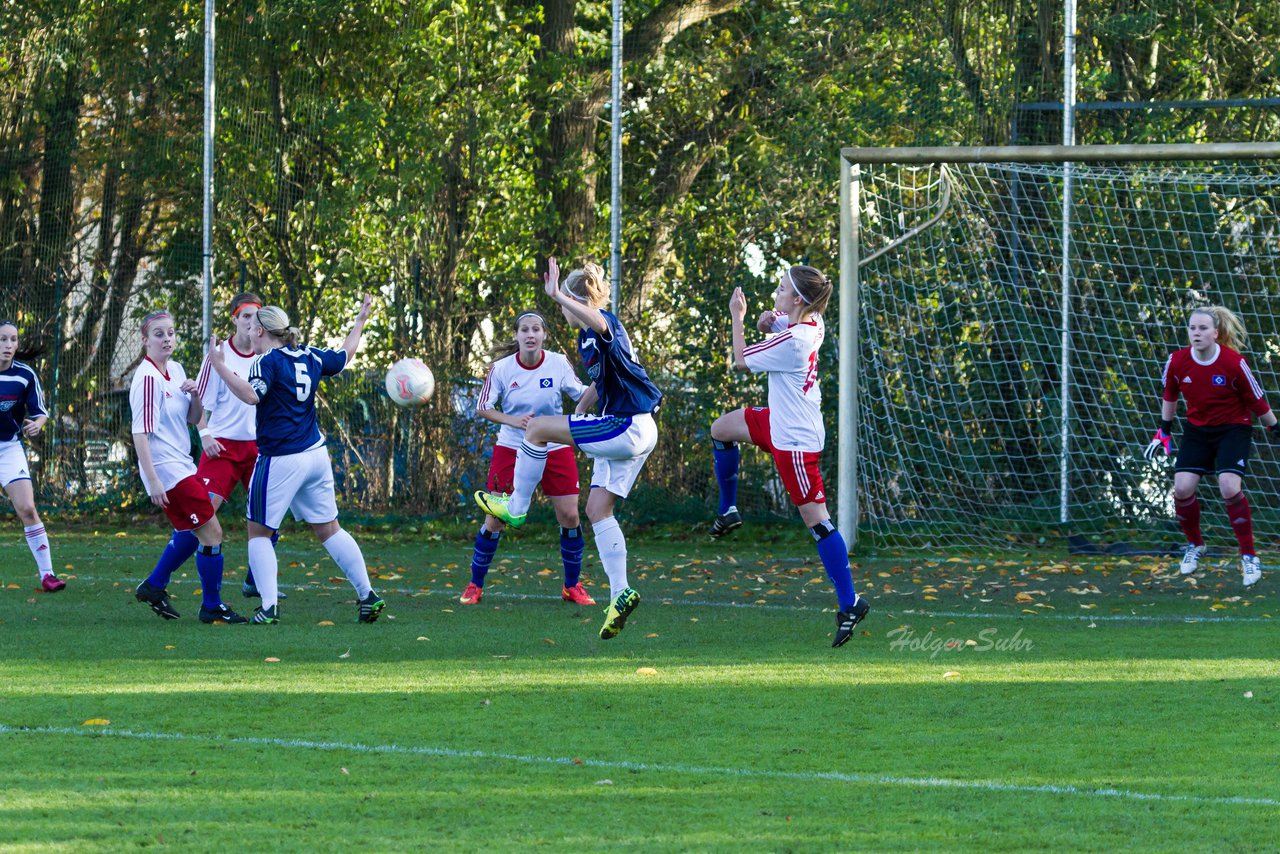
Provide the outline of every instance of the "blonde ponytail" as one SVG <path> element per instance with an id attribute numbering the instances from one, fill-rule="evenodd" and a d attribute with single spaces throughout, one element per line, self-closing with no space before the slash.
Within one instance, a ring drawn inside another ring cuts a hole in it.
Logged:
<path id="1" fill-rule="evenodd" d="M 265 306 L 256 313 L 256 321 L 261 328 L 274 338 L 282 341 L 291 348 L 296 348 L 301 341 L 301 334 L 298 328 L 290 325 L 290 318 L 284 310 L 277 306 Z"/>
<path id="2" fill-rule="evenodd" d="M 1191 315 L 1201 314 L 1211 317 L 1215 328 L 1218 332 L 1218 341 L 1220 345 L 1239 352 L 1244 348 L 1246 340 L 1246 331 L 1242 320 L 1235 313 L 1223 306 L 1213 305 L 1198 308 L 1192 311 Z"/>

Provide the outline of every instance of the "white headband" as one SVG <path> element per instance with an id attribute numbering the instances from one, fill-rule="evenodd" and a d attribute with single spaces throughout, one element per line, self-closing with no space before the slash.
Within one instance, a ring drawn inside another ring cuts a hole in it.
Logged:
<path id="1" fill-rule="evenodd" d="M 813 302 L 800 292 L 793 279 L 790 272 L 790 268 L 784 271 L 783 276 L 796 294 L 807 306 Z"/>

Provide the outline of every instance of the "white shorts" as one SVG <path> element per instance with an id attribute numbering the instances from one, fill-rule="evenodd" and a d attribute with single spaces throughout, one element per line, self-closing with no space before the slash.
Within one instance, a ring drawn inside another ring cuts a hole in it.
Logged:
<path id="1" fill-rule="evenodd" d="M 338 515 L 334 491 L 334 481 L 330 457 L 325 446 L 294 454 L 278 456 L 259 455 L 251 479 L 246 515 L 249 520 L 274 530 L 279 530 L 287 511 L 291 511 L 297 520 L 312 524 L 325 523 L 335 520 Z"/>
<path id="2" fill-rule="evenodd" d="M 22 442 L 16 439 L 6 442 L 0 442 L 0 486 L 7 486 L 12 483 L 21 480 L 30 480 L 30 474 L 28 462 Z"/>
<path id="3" fill-rule="evenodd" d="M 644 464 L 657 443 L 657 428 L 651 414 L 646 413 L 628 417 L 588 415 L 570 415 L 569 426 L 576 445 L 594 460 L 591 488 L 603 488 L 622 499 L 628 496 Z"/>

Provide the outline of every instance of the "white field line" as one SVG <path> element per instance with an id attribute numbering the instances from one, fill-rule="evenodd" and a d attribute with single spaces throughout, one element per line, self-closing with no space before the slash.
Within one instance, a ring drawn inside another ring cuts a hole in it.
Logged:
<path id="1" fill-rule="evenodd" d="M 0 735 L 45 735 L 118 738 L 151 741 L 169 741 L 326 751 L 385 754 L 456 759 L 496 760 L 534 765 L 581 766 L 604 769 L 773 780 L 850 783 L 859 785 L 962 789 L 1025 794 L 1064 795 L 1152 802 L 1280 807 L 1280 799 L 1240 796 L 1181 795 L 1108 788 L 1094 788 L 1065 784 L 1030 785 L 992 781 L 833 772 L 802 772 L 664 763 L 651 763 L 533 755 L 473 750 L 397 745 L 372 745 L 298 739 L 198 735 L 103 728 L 21 727 L 0 724 Z"/>
<path id="2" fill-rule="evenodd" d="M 872 615 L 901 615 L 919 618 L 945 618 L 1018 620 L 1023 619 L 1081 622 L 1193 624 L 1202 623 L 1244 624 L 1249 623 L 1277 623 L 1273 618 L 1217 615 L 1202 616 L 1169 614 L 1093 615 L 1059 614 L 1044 612 L 1029 615 L 1020 613 L 939 611 L 916 608 L 892 608 L 873 604 Z M 656 599 L 644 599 L 643 603 L 689 607 L 795 612 L 835 612 L 832 608 L 821 606 L 758 604 L 751 602 L 729 602 L 687 598 L 664 597 Z M 514 601 L 561 601 L 559 594 L 515 593 L 486 589 L 484 597 Z M 443 588 L 424 591 L 419 589 L 377 587 L 380 593 L 428 597 L 444 596 L 454 599 L 455 591 Z M 284 583 L 279 587 L 287 592 L 348 590 L 343 584 L 326 587 Z M 91 582 L 110 582 L 133 583 L 132 579 L 77 575 L 76 580 Z M 198 579 L 171 579 L 170 585 L 200 584 Z M 234 584 L 223 589 L 235 591 Z"/>

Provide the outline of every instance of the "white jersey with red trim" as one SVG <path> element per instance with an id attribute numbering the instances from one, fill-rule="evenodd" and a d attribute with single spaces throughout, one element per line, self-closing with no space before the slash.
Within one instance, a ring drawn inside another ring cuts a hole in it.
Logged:
<path id="1" fill-rule="evenodd" d="M 520 362 L 518 353 L 502 358 L 492 365 L 480 393 L 476 411 L 499 409 L 505 414 L 519 416 L 528 414 L 537 416 L 562 414 L 562 396 L 566 394 L 575 401 L 580 399 L 585 390 L 568 359 L 562 354 L 544 350 L 537 365 L 529 367 Z M 524 439 L 524 431 L 513 426 L 502 424 L 496 445 L 518 449 Z M 567 446 L 548 442 L 548 450 L 552 451 Z"/>
<path id="2" fill-rule="evenodd" d="M 206 355 L 197 382 L 197 392 L 204 408 L 208 413 L 207 428 L 215 438 L 245 441 L 256 440 L 256 409 L 233 394 L 221 377 L 212 367 Z M 223 343 L 226 364 L 234 374 L 246 380 L 257 355 L 252 353 L 242 353 L 235 349 L 231 337 Z"/>
<path id="3" fill-rule="evenodd" d="M 187 377 L 181 365 L 173 361 L 168 361 L 165 371 L 161 371 L 149 358 L 144 358 L 134 374 L 130 389 L 130 401 L 132 412 L 132 433 L 145 435 L 150 449 L 153 465 L 165 491 L 172 489 L 182 479 L 195 474 L 197 470 L 192 458 L 190 436 L 187 419 L 190 403 L 190 396 L 180 390 Z M 139 471 L 145 485 L 147 477 L 139 465 Z"/>
<path id="4" fill-rule="evenodd" d="M 825 429 L 822 418 L 817 364 L 818 352 L 825 335 L 825 326 L 819 315 L 798 324 L 788 324 L 786 316 L 780 316 L 773 325 L 777 333 L 763 341 L 745 348 L 743 356 L 748 368 L 752 373 L 768 373 L 768 379 L 771 440 L 777 449 L 787 451 L 821 452 L 825 444 Z"/>

